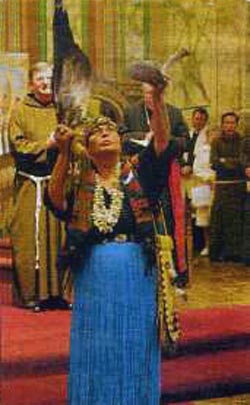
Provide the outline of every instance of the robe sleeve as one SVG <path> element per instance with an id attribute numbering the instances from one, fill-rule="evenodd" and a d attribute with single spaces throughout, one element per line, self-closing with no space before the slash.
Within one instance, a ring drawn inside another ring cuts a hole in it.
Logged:
<path id="1" fill-rule="evenodd" d="M 169 171 L 169 166 L 170 162 L 178 157 L 179 153 L 179 144 L 175 139 L 171 139 L 165 151 L 158 156 L 156 154 L 152 143 L 140 154 L 138 167 L 137 169 L 140 181 L 145 192 L 151 203 L 155 203 L 158 199 L 164 187 L 166 187 L 166 181 L 168 177 Z"/>
<path id="2" fill-rule="evenodd" d="M 47 152 L 46 147 L 47 139 L 33 141 L 25 131 L 25 122 L 29 118 L 25 116 L 24 110 L 21 106 L 19 110 L 18 108 L 13 114 L 10 120 L 9 131 L 10 140 L 13 150 L 18 154 L 23 155 L 27 155 L 30 159 L 35 160 L 39 158 L 40 162 L 43 158 L 45 160 L 47 156 Z M 49 138 L 50 134 L 47 134 Z"/>

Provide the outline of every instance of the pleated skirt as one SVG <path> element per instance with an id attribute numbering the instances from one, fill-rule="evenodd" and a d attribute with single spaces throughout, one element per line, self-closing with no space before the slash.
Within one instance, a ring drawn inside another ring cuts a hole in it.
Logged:
<path id="1" fill-rule="evenodd" d="M 69 404 L 74 405 L 158 405 L 160 393 L 160 349 L 157 335 L 156 314 L 156 278 L 155 271 L 149 271 L 141 245 L 134 243 L 112 243 L 92 245 L 84 261 L 74 273 L 74 301 L 71 323 L 69 391 Z"/>

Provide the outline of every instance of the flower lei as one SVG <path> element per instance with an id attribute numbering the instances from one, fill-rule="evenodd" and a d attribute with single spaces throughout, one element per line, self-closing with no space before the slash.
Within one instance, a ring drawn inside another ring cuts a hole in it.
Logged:
<path id="1" fill-rule="evenodd" d="M 123 191 L 116 188 L 113 188 L 108 191 L 111 197 L 111 203 L 108 209 L 105 204 L 104 192 L 104 188 L 101 184 L 100 177 L 96 172 L 95 177 L 95 189 L 92 216 L 94 224 L 99 230 L 100 232 L 105 233 L 112 232 L 114 227 L 117 223 L 119 219 L 122 207 L 122 204 L 124 195 Z"/>

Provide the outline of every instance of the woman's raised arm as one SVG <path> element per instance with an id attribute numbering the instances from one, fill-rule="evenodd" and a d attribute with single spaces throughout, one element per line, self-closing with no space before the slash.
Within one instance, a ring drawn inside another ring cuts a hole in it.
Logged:
<path id="1" fill-rule="evenodd" d="M 49 183 L 48 188 L 48 194 L 52 204 L 56 209 L 64 211 L 67 207 L 66 206 L 65 186 L 70 160 L 70 152 L 71 142 L 73 137 L 72 132 L 69 128 L 63 125 L 59 125 L 56 130 L 54 137 L 59 150 L 59 152 L 56 163 L 53 169 Z"/>

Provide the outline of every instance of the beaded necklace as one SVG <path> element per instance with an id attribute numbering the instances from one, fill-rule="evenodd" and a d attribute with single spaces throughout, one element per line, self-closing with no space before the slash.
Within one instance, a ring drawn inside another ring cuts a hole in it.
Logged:
<path id="1" fill-rule="evenodd" d="M 109 208 L 106 207 L 104 193 L 104 188 L 101 183 L 101 178 L 97 172 L 95 175 L 95 186 L 93 206 L 92 217 L 94 225 L 99 229 L 99 231 L 105 234 L 113 231 L 114 226 L 116 225 L 119 219 L 122 207 L 124 195 L 123 191 L 117 187 L 113 187 L 106 190 L 110 196 L 110 200 L 111 199 Z"/>

